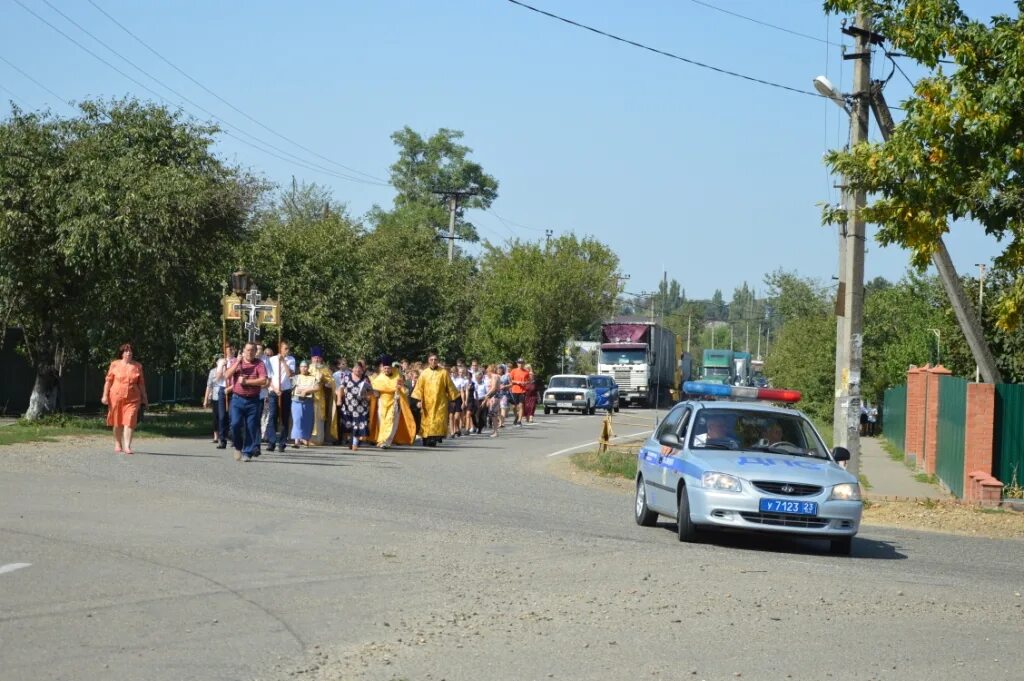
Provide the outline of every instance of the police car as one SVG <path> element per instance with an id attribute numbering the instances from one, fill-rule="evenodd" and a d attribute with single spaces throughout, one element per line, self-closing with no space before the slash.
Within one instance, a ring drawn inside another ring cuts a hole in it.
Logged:
<path id="1" fill-rule="evenodd" d="M 838 447 L 830 452 L 809 420 L 796 409 L 753 400 L 793 404 L 801 399 L 798 391 L 689 382 L 682 386 L 691 399 L 675 405 L 639 451 L 635 503 L 636 523 L 652 527 L 660 514 L 677 519 L 679 541 L 695 541 L 700 531 L 713 529 L 790 534 L 829 539 L 832 553 L 848 555 L 860 524 L 863 507 L 858 479 L 838 464 L 851 458 L 848 450 Z"/>

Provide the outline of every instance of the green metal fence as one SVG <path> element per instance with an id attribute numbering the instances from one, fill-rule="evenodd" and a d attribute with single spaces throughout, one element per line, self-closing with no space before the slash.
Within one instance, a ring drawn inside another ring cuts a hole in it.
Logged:
<path id="1" fill-rule="evenodd" d="M 886 389 L 883 398 L 882 421 L 882 433 L 901 453 L 905 451 L 906 416 L 906 400 L 907 386 L 903 385 Z"/>
<path id="2" fill-rule="evenodd" d="M 1024 385 L 1016 384 L 996 384 L 995 443 L 995 457 L 993 474 L 1006 486 L 1015 482 L 1019 485 L 1024 484 Z"/>
<path id="3" fill-rule="evenodd" d="M 938 425 L 936 448 L 936 474 L 955 496 L 963 498 L 963 474 L 964 470 L 967 379 L 949 376 L 939 376 L 939 402 Z"/>

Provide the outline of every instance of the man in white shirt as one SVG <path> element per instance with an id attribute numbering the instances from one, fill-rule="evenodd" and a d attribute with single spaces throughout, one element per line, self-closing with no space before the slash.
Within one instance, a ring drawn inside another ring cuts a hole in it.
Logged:
<path id="1" fill-rule="evenodd" d="M 293 383 L 292 377 L 296 371 L 296 362 L 294 357 L 289 354 L 290 347 L 287 341 L 281 341 L 278 353 L 267 360 L 268 377 L 270 381 L 269 388 L 268 410 L 269 414 L 268 437 L 269 448 L 272 452 L 275 448 L 284 453 L 291 425 L 291 399 Z"/>

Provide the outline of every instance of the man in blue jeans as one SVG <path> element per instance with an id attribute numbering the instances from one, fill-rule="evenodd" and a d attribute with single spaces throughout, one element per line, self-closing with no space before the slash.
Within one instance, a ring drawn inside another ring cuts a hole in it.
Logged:
<path id="1" fill-rule="evenodd" d="M 224 374 L 230 388 L 231 396 L 230 404 L 232 441 L 235 461 L 250 461 L 259 448 L 261 440 L 260 427 L 261 389 L 268 385 L 266 366 L 262 359 L 256 357 L 256 348 L 254 343 L 246 343 L 239 360 L 232 364 Z"/>

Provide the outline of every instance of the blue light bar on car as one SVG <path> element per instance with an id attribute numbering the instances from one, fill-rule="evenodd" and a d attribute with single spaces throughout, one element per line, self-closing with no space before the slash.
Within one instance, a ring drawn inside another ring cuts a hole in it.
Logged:
<path id="1" fill-rule="evenodd" d="M 692 395 L 701 395 L 709 397 L 720 397 L 736 399 L 755 399 L 791 403 L 798 402 L 802 396 L 800 392 L 795 390 L 751 387 L 741 386 L 731 386 L 722 384 L 692 381 L 688 381 L 683 384 L 683 392 Z"/>

